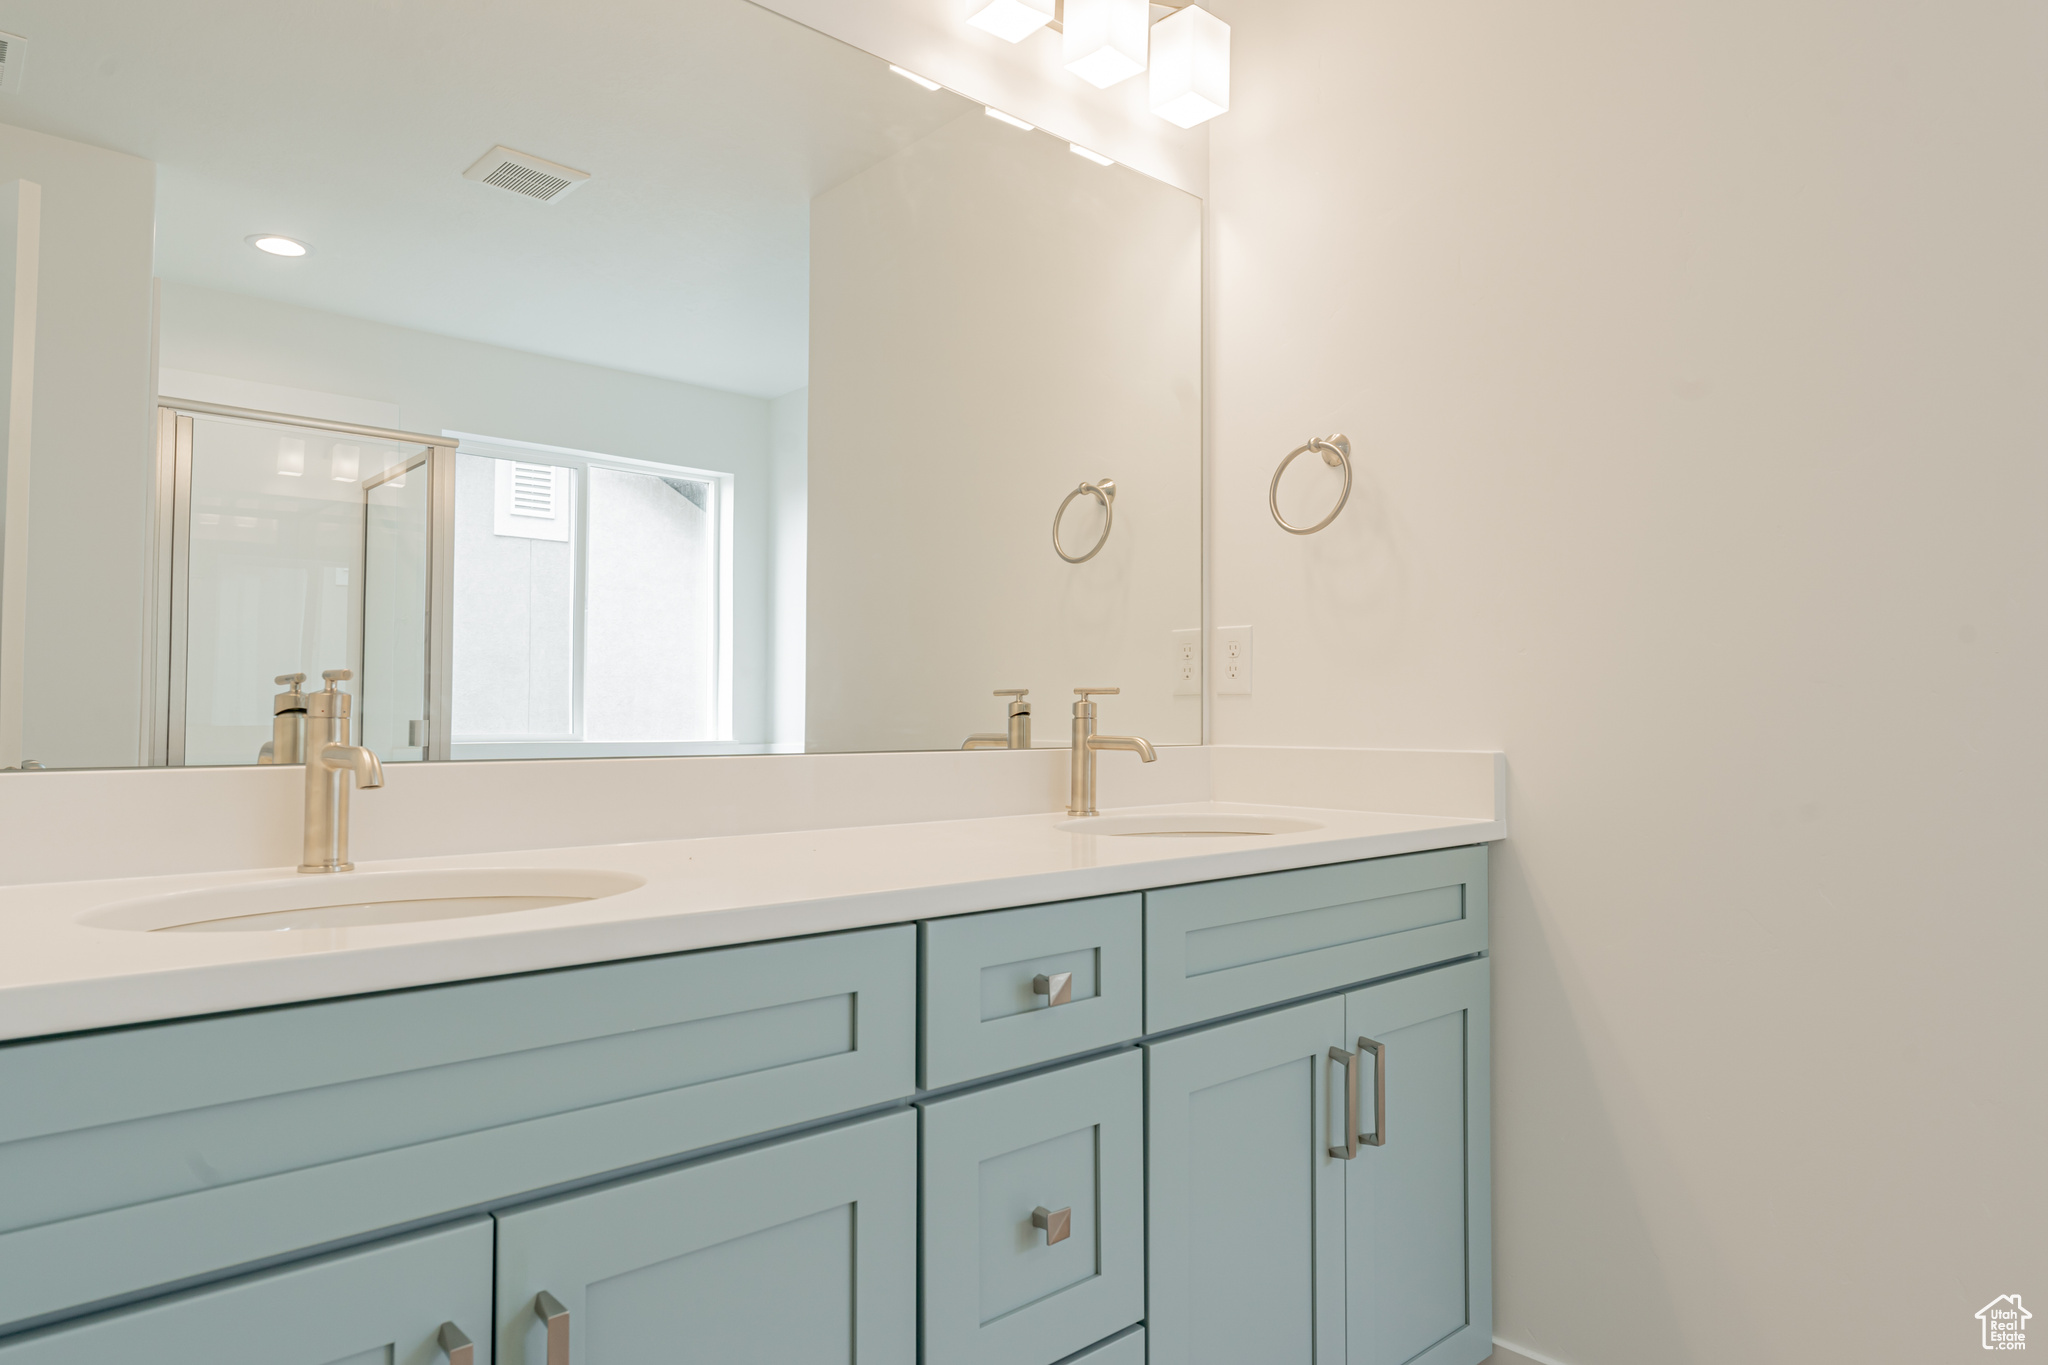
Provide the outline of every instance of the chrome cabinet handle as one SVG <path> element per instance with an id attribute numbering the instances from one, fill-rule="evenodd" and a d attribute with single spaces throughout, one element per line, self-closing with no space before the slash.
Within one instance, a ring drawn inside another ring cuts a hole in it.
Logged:
<path id="1" fill-rule="evenodd" d="M 472 1340 L 451 1321 L 441 1324 L 437 1336 L 437 1344 L 446 1355 L 450 1365 L 474 1365 L 474 1348 Z"/>
<path id="2" fill-rule="evenodd" d="M 1357 1101 L 1354 1093 L 1352 1109 L 1352 1132 L 1357 1133 L 1358 1141 L 1368 1146 L 1384 1146 L 1386 1142 L 1386 1056 L 1384 1044 L 1360 1036 L 1358 1040 L 1358 1052 L 1361 1057 L 1368 1051 L 1373 1055 L 1375 1070 L 1374 1097 L 1374 1127 L 1370 1133 L 1358 1132 Z"/>
<path id="3" fill-rule="evenodd" d="M 570 1365 L 570 1311 L 548 1291 L 542 1291 L 535 1297 L 534 1312 L 546 1326 L 546 1365 Z"/>
<path id="4" fill-rule="evenodd" d="M 1068 1239 L 1071 1234 L 1071 1206 L 1053 1210 L 1040 1206 L 1033 1211 L 1032 1226 L 1045 1232 L 1046 1245 L 1050 1246 Z"/>
<path id="5" fill-rule="evenodd" d="M 1068 1004 L 1072 1002 L 1072 972 L 1041 974 L 1034 977 L 1033 986 L 1034 993 L 1048 997 L 1048 1008 Z"/>
<path id="6" fill-rule="evenodd" d="M 1359 1103 L 1358 1056 L 1335 1046 L 1328 1049 L 1327 1060 L 1342 1065 L 1345 1073 L 1345 1091 L 1339 1119 L 1346 1137 L 1343 1145 L 1330 1145 L 1327 1152 L 1330 1156 L 1348 1161 L 1356 1158 L 1358 1150 L 1358 1121 Z M 1329 1111 L 1340 1110 L 1333 1093 Z M 1328 1139 L 1328 1111 L 1323 1135 Z"/>

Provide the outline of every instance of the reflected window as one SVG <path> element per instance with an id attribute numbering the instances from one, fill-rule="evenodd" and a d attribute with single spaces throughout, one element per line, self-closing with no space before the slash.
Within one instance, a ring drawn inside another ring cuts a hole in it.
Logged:
<path id="1" fill-rule="evenodd" d="M 611 753 L 730 739 L 729 676 L 722 666 L 726 590 L 723 548 L 731 475 L 567 452 L 479 453 L 467 442 L 457 460 L 453 594 L 453 725 L 458 757 L 539 757 L 580 750 Z"/>

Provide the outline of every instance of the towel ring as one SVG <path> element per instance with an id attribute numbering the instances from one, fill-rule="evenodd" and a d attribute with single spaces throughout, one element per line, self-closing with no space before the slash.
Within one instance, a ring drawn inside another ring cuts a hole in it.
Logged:
<path id="1" fill-rule="evenodd" d="M 1115 480 L 1106 478 L 1096 483 L 1084 482 L 1066 495 L 1056 512 L 1052 530 L 1055 550 L 1064 561 L 1074 564 L 1084 563 L 1096 556 L 1107 543 L 1113 523 L 1113 504 L 1116 492 Z M 1060 527 L 1066 509 L 1075 498 L 1085 494 L 1092 496 L 1100 502 L 1105 513 L 1105 523 L 1097 543 L 1085 553 L 1078 556 L 1067 554 L 1060 541 Z"/>
<path id="2" fill-rule="evenodd" d="M 1315 437 L 1292 451 L 1280 462 L 1269 487 L 1269 507 L 1275 520 L 1283 530 L 1296 535 L 1312 534 L 1328 527 L 1345 506 L 1352 488 L 1351 443 L 1346 435 L 1334 434 L 1328 437 Z M 1326 465 L 1343 469 L 1343 482 L 1339 497 L 1334 508 L 1320 521 L 1311 526 L 1301 527 L 1290 524 L 1281 514 L 1277 501 L 1277 491 L 1281 478 L 1294 458 L 1311 451 L 1319 451 Z"/>

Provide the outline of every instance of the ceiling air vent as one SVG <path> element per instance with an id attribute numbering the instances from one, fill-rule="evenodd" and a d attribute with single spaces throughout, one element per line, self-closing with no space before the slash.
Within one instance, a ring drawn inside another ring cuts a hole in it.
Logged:
<path id="1" fill-rule="evenodd" d="M 22 68 L 27 46 L 26 40 L 16 35 L 0 32 L 0 94 L 15 94 L 20 90 Z"/>
<path id="2" fill-rule="evenodd" d="M 464 178 L 492 185 L 544 201 L 550 201 L 562 196 L 590 177 L 588 173 L 498 145 L 464 172 Z"/>

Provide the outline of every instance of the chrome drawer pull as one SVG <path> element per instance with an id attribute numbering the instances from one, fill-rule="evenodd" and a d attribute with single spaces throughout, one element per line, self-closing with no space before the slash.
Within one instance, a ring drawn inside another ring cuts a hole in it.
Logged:
<path id="1" fill-rule="evenodd" d="M 474 1347 L 471 1339 L 452 1322 L 443 1322 L 438 1331 L 437 1344 L 446 1355 L 450 1365 L 474 1365 Z"/>
<path id="2" fill-rule="evenodd" d="M 535 1298 L 534 1312 L 546 1326 L 546 1365 L 570 1365 L 570 1311 L 548 1291 L 541 1291 Z"/>
<path id="3" fill-rule="evenodd" d="M 1332 1157 L 1347 1160 L 1355 1159 L 1358 1151 L 1358 1123 L 1359 1103 L 1358 1058 L 1355 1054 L 1333 1046 L 1328 1050 L 1327 1061 L 1342 1064 L 1345 1074 L 1345 1088 L 1340 1117 L 1345 1139 L 1344 1145 L 1330 1145 L 1327 1153 Z M 1326 1116 L 1324 1135 L 1328 1139 L 1328 1114 L 1341 1109 L 1333 1092 Z"/>
<path id="4" fill-rule="evenodd" d="M 1053 1210 L 1040 1206 L 1033 1211 L 1032 1226 L 1045 1232 L 1046 1245 L 1050 1246 L 1068 1239 L 1071 1234 L 1071 1206 Z"/>
<path id="5" fill-rule="evenodd" d="M 1063 972 L 1047 975 L 1042 973 L 1034 978 L 1033 989 L 1035 994 L 1048 997 L 1048 1008 L 1068 1004 L 1072 1002 L 1072 972 Z"/>
<path id="6" fill-rule="evenodd" d="M 1362 1037 L 1357 1041 L 1360 1058 L 1368 1051 L 1373 1055 L 1375 1070 L 1374 1099 L 1374 1127 L 1370 1133 L 1358 1132 L 1358 1140 L 1365 1145 L 1384 1146 L 1386 1141 L 1386 1057 L 1384 1044 Z M 1357 1132 L 1357 1105 L 1354 1099 L 1352 1131 Z"/>

